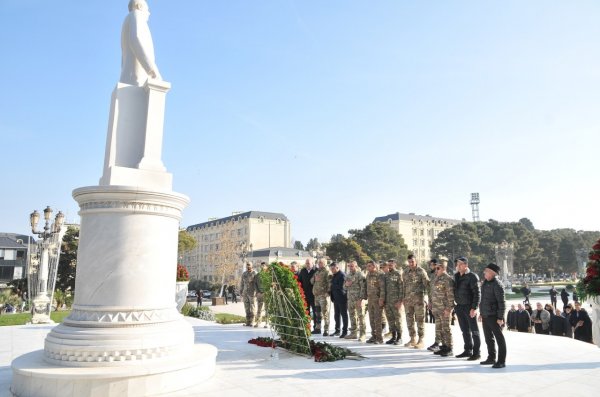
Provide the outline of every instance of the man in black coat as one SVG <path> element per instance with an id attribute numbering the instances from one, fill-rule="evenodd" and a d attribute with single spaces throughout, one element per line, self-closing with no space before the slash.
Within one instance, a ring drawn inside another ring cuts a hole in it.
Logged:
<path id="1" fill-rule="evenodd" d="M 571 312 L 569 320 L 571 325 L 573 326 L 573 333 L 575 339 L 590 343 L 593 343 L 592 332 L 592 325 L 591 320 L 586 310 L 582 308 L 580 302 L 576 302 L 574 305 L 575 310 Z"/>
<path id="2" fill-rule="evenodd" d="M 339 269 L 337 263 L 333 262 L 329 265 L 332 273 L 333 274 L 331 282 L 331 299 L 334 305 L 334 310 L 335 332 L 330 336 L 338 336 L 343 339 L 347 335 L 348 327 L 348 320 L 347 291 L 345 285 L 345 273 Z M 341 335 L 340 332 L 340 316 L 342 320 Z"/>
<path id="3" fill-rule="evenodd" d="M 554 308 L 555 310 L 557 307 L 557 298 L 558 292 L 554 286 L 553 285 L 549 291 L 549 292 L 551 300 L 551 304 Z"/>
<path id="4" fill-rule="evenodd" d="M 567 318 L 560 315 L 560 310 L 556 308 L 556 313 L 551 311 L 550 314 L 551 316 L 549 329 L 550 335 L 561 336 L 572 338 L 572 328 Z"/>
<path id="5" fill-rule="evenodd" d="M 517 312 L 514 304 L 512 304 L 510 309 L 507 314 L 507 329 L 510 331 L 516 331 L 517 329 Z"/>
<path id="6" fill-rule="evenodd" d="M 560 293 L 562 302 L 563 302 L 563 312 L 565 311 L 566 307 L 568 304 L 569 296 L 571 295 L 565 290 L 567 289 L 563 288 Z"/>
<path id="7" fill-rule="evenodd" d="M 481 287 L 481 299 L 480 310 L 483 330 L 488 352 L 488 358 L 480 363 L 482 365 L 488 365 L 493 364 L 491 368 L 504 368 L 506 357 L 506 342 L 501 328 L 504 324 L 504 317 L 506 304 L 504 290 L 503 286 L 497 278 L 500 269 L 495 263 L 489 263 L 484 270 L 484 281 Z M 498 345 L 498 355 L 496 361 L 496 342 Z"/>
<path id="8" fill-rule="evenodd" d="M 309 257 L 305 262 L 305 266 L 301 269 L 298 275 L 298 279 L 300 282 L 304 291 L 305 297 L 307 304 L 310 309 L 310 314 L 313 319 L 315 318 L 315 298 L 313 292 L 313 285 L 310 281 L 314 274 L 316 270 L 313 264 L 313 260 Z"/>
<path id="9" fill-rule="evenodd" d="M 516 316 L 516 323 L 517 321 L 516 327 L 518 332 L 522 332 L 527 333 L 531 331 L 531 327 L 532 325 L 531 321 L 531 317 L 528 311 L 524 309 L 523 304 L 518 304 L 518 308 Z"/>
<path id="10" fill-rule="evenodd" d="M 469 271 L 467 258 L 463 257 L 459 257 L 455 261 L 457 272 L 454 277 L 455 299 L 456 305 L 455 310 L 464 341 L 464 351 L 455 358 L 463 358 L 468 357 L 468 360 L 473 361 L 480 359 L 480 348 L 481 342 L 477 320 L 477 312 L 480 301 L 480 293 L 479 280 L 476 274 Z"/>

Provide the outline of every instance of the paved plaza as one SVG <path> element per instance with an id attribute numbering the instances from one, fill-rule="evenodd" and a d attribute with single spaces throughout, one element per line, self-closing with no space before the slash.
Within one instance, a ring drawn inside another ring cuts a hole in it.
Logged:
<path id="1" fill-rule="evenodd" d="M 219 349 L 216 372 L 210 380 L 192 389 L 169 394 L 173 396 L 236 396 L 286 397 L 297 396 L 396 396 L 406 393 L 412 396 L 540 396 L 595 395 L 600 388 L 600 350 L 597 346 L 559 337 L 509 332 L 505 333 L 508 347 L 507 365 L 506 369 L 496 369 L 455 358 L 441 358 L 426 351 L 387 345 L 372 345 L 330 337 L 314 338 L 348 347 L 366 357 L 361 360 L 345 360 L 328 363 L 315 363 L 313 359 L 299 356 L 277 348 L 275 358 L 272 349 L 259 347 L 246 343 L 255 336 L 270 336 L 270 330 L 262 328 L 250 328 L 239 325 L 222 325 L 195 319 L 186 318 L 194 327 L 197 343 L 210 343 Z M 43 348 L 43 339 L 51 327 L 47 326 L 0 327 L 0 358 L 2 366 L 0 372 L 0 397 L 10 396 L 9 387 L 12 374 L 10 363 L 17 355 Z M 212 308 L 217 312 L 242 313 L 243 305 L 239 303 Z M 462 339 L 458 326 L 454 326 L 455 353 L 461 353 Z M 426 346 L 433 342 L 433 324 L 426 324 Z M 481 355 L 485 358 L 486 350 L 483 346 Z"/>

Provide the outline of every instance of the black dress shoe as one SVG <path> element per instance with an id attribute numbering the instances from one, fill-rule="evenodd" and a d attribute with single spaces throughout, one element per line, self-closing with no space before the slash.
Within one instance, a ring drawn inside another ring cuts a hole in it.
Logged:
<path id="1" fill-rule="evenodd" d="M 481 358 L 480 354 L 473 354 L 466 360 L 471 361 L 476 361 L 480 359 Z"/>
<path id="2" fill-rule="evenodd" d="M 313 336 L 314 335 L 321 334 L 321 330 L 320 329 L 316 329 L 312 331 Z"/>
<path id="3" fill-rule="evenodd" d="M 344 338 L 348 335 L 347 334 L 346 332 L 342 332 L 342 334 L 338 337 L 343 338 Z"/>
<path id="4" fill-rule="evenodd" d="M 466 351 L 464 351 L 464 352 L 460 354 L 455 356 L 457 358 L 465 358 L 470 357 L 472 356 L 472 352 Z"/>
<path id="5" fill-rule="evenodd" d="M 490 365 L 495 364 L 495 359 L 488 357 L 485 361 L 481 361 L 480 364 L 481 365 Z"/>
<path id="6" fill-rule="evenodd" d="M 339 331 L 335 331 L 334 333 L 329 336 L 333 336 L 332 337 L 340 336 L 340 332 Z"/>
<path id="7" fill-rule="evenodd" d="M 492 364 L 492 368 L 498 369 L 499 368 L 505 368 L 505 363 L 497 362 L 496 363 L 495 362 L 493 366 Z"/>

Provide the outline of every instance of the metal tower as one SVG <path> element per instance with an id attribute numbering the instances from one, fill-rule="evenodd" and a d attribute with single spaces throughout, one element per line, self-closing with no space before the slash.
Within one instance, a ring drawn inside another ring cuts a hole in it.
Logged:
<path id="1" fill-rule="evenodd" d="M 471 198 L 472 214 L 473 222 L 477 222 L 480 220 L 479 213 L 479 204 L 480 202 L 479 193 L 471 193 Z"/>

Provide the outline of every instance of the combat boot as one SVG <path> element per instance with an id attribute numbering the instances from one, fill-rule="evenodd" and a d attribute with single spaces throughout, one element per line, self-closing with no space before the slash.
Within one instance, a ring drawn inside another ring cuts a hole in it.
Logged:
<path id="1" fill-rule="evenodd" d="M 414 347 L 416 344 L 415 336 L 414 338 L 412 335 L 410 341 L 405 344 L 404 343 L 404 347 Z"/>
<path id="2" fill-rule="evenodd" d="M 453 352 L 451 348 L 447 348 L 439 355 L 442 357 L 446 357 L 453 356 Z"/>
<path id="3" fill-rule="evenodd" d="M 321 329 L 319 327 L 315 327 L 315 328 L 312 332 L 313 335 L 317 335 L 321 334 Z"/>
<path id="4" fill-rule="evenodd" d="M 436 342 L 435 341 L 432 345 L 427 348 L 427 350 L 435 352 L 436 351 L 440 349 L 440 347 L 438 343 Z"/>
<path id="5" fill-rule="evenodd" d="M 355 331 L 352 331 L 349 335 L 345 336 L 345 339 L 357 339 L 357 335 Z"/>
<path id="6" fill-rule="evenodd" d="M 414 346 L 415 349 L 423 349 L 424 347 L 424 342 L 422 338 L 420 337 L 418 341 Z"/>
<path id="7" fill-rule="evenodd" d="M 442 355 L 442 353 L 448 348 L 444 345 L 442 345 L 438 347 L 436 351 L 433 352 L 434 355 Z"/>
<path id="8" fill-rule="evenodd" d="M 402 340 L 399 332 L 396 334 L 396 338 L 393 344 L 396 345 L 402 345 Z"/>
<path id="9" fill-rule="evenodd" d="M 384 343 L 390 345 L 391 345 L 392 343 L 393 345 L 396 340 L 396 335 L 398 334 L 394 331 L 392 331 L 392 336 L 389 340 Z"/>

